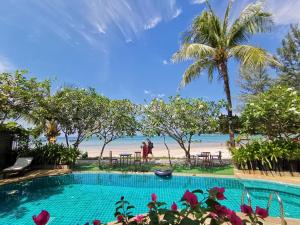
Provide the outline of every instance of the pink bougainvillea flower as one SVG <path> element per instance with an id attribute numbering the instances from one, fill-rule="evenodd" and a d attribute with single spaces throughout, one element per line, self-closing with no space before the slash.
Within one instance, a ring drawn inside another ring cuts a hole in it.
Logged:
<path id="1" fill-rule="evenodd" d="M 215 205 L 215 210 L 216 210 L 215 212 L 218 216 L 223 217 L 227 216 L 231 214 L 231 210 L 227 209 L 225 206 L 219 205 Z"/>
<path id="2" fill-rule="evenodd" d="M 198 203 L 198 199 L 196 195 L 193 193 L 187 190 L 183 196 L 183 199 L 188 203 L 194 208 Z"/>
<path id="3" fill-rule="evenodd" d="M 214 193 L 216 197 L 218 200 L 223 200 L 227 198 L 224 196 L 225 188 L 223 187 L 219 188 L 221 187 L 215 187 L 211 189 L 210 192 L 210 193 Z"/>
<path id="4" fill-rule="evenodd" d="M 156 202 L 157 198 L 157 196 L 154 192 L 151 196 L 152 201 L 155 202 Z"/>
<path id="5" fill-rule="evenodd" d="M 93 223 L 93 225 L 101 225 L 101 221 L 99 220 L 94 220 Z"/>
<path id="6" fill-rule="evenodd" d="M 228 219 L 229 219 L 232 225 L 243 225 L 243 223 L 242 219 L 238 216 L 236 214 L 233 210 L 232 212 L 229 216 L 228 214 Z"/>
<path id="7" fill-rule="evenodd" d="M 173 202 L 173 204 L 171 206 L 171 210 L 173 211 L 177 211 L 178 209 L 178 208 L 175 202 Z"/>
<path id="8" fill-rule="evenodd" d="M 117 218 L 117 220 L 119 223 L 122 222 L 124 218 L 123 215 L 118 215 Z"/>
<path id="9" fill-rule="evenodd" d="M 263 208 L 258 207 L 260 206 L 256 206 L 256 211 L 255 211 L 257 215 L 263 219 L 269 216 L 268 210 L 267 210 Z"/>
<path id="10" fill-rule="evenodd" d="M 144 216 L 142 215 L 137 215 L 134 220 L 136 220 L 134 221 L 138 223 L 138 224 L 143 222 L 144 218 Z"/>
<path id="11" fill-rule="evenodd" d="M 33 220 L 36 225 L 46 225 L 50 218 L 50 214 L 45 210 L 42 210 L 40 214 L 37 216 L 34 215 L 32 218 L 33 218 Z"/>
<path id="12" fill-rule="evenodd" d="M 217 219 L 218 217 L 218 215 L 216 213 L 212 212 L 211 212 L 209 213 L 209 217 L 211 217 L 213 219 Z"/>
<path id="13" fill-rule="evenodd" d="M 241 205 L 241 212 L 245 213 L 246 215 L 250 215 L 254 212 L 253 211 L 252 207 L 245 204 Z"/>

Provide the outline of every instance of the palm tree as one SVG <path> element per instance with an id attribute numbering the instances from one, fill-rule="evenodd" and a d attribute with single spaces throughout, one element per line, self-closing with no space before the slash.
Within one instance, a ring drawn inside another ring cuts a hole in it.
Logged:
<path id="1" fill-rule="evenodd" d="M 229 59 L 234 58 L 239 61 L 242 67 L 254 68 L 260 66 L 266 66 L 267 64 L 278 65 L 280 64 L 268 53 L 264 49 L 245 44 L 253 34 L 257 33 L 270 31 L 273 24 L 271 14 L 264 11 L 261 3 L 254 3 L 250 4 L 243 10 L 238 18 L 230 26 L 229 17 L 233 1 L 229 1 L 223 20 L 215 14 L 207 0 L 207 4 L 208 10 L 203 11 L 201 15 L 195 18 L 189 30 L 183 36 L 182 46 L 179 51 L 174 54 L 172 58 L 174 62 L 179 62 L 185 60 L 194 60 L 194 63 L 190 65 L 184 73 L 181 85 L 182 88 L 199 76 L 203 71 L 207 71 L 210 82 L 215 72 L 217 72 L 219 79 L 223 80 L 227 101 L 227 108 L 229 125 L 230 144 L 234 147 L 234 134 L 232 126 L 232 105 L 229 81 L 228 64 Z"/>

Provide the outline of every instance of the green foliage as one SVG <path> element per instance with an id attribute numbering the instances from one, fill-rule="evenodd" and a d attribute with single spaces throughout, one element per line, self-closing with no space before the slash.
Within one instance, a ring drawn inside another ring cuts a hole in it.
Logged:
<path id="1" fill-rule="evenodd" d="M 137 111 L 137 107 L 130 101 L 125 99 L 123 100 L 106 100 L 102 106 L 103 110 L 101 114 L 96 115 L 96 122 L 94 128 L 93 134 L 101 140 L 103 144 L 99 159 L 102 158 L 103 153 L 105 146 L 111 142 L 124 136 L 134 136 L 137 130 L 139 124 L 136 119 Z"/>
<path id="2" fill-rule="evenodd" d="M 245 106 L 244 110 L 241 115 L 244 131 L 245 132 L 250 134 L 255 132 L 260 134 L 267 135 L 269 139 L 280 138 L 288 138 L 295 135 L 299 135 L 300 125 L 300 96 L 297 91 L 292 88 L 283 87 L 279 86 L 274 86 L 268 91 L 250 99 Z"/>
<path id="3" fill-rule="evenodd" d="M 80 153 L 80 151 L 76 148 L 71 147 L 67 147 L 62 144 L 50 144 L 42 145 L 41 143 L 37 143 L 35 147 L 31 149 L 28 149 L 20 151 L 19 155 L 25 157 L 25 156 L 29 157 L 29 156 L 34 158 L 34 163 L 37 165 L 53 165 L 66 164 L 70 165 L 75 163 L 75 160 L 79 157 Z"/>
<path id="4" fill-rule="evenodd" d="M 160 135 L 169 136 L 174 139 L 185 152 L 187 158 L 190 158 L 190 147 L 193 135 L 199 135 L 201 134 L 215 132 L 218 125 L 218 118 L 220 114 L 220 110 L 224 103 L 222 102 L 217 103 L 205 101 L 200 99 L 181 98 L 179 95 L 175 97 L 170 97 L 169 102 L 166 102 L 161 99 L 154 99 L 147 105 L 142 108 L 141 122 L 142 128 L 142 133 L 148 136 Z"/>
<path id="5" fill-rule="evenodd" d="M 293 87 L 297 90 L 300 90 L 300 30 L 298 25 L 291 25 L 290 31 L 282 41 L 282 45 L 281 48 L 278 48 L 277 51 L 279 55 L 280 60 L 282 61 L 283 65 L 280 69 L 281 69 L 280 80 L 278 81 L 282 84 L 287 85 L 291 87 Z"/>
<path id="6" fill-rule="evenodd" d="M 227 134 L 229 129 L 229 121 L 228 116 L 227 116 L 223 114 L 221 115 L 220 115 L 218 123 L 218 132 L 220 132 L 224 134 Z M 234 115 L 231 120 L 232 126 L 234 133 L 239 133 L 241 129 L 241 122 L 239 116 L 235 115 Z"/>
<path id="7" fill-rule="evenodd" d="M 15 74 L 9 73 L 1 73 L 0 76 L 0 124 L 2 124 L 7 120 L 11 119 L 16 120 L 22 117 L 25 118 L 30 118 L 33 109 L 39 105 L 41 100 L 49 95 L 50 86 L 50 82 L 47 80 L 40 82 L 35 78 L 25 78 L 26 71 L 16 71 Z"/>
<path id="8" fill-rule="evenodd" d="M 277 139 L 278 140 L 270 141 L 266 140 L 264 141 L 260 140 L 256 140 L 249 143 L 237 149 L 238 148 L 231 149 L 234 162 L 243 168 L 255 169 L 258 163 L 265 169 L 275 169 L 273 165 L 278 165 L 279 161 L 286 160 L 296 160 L 294 161 L 300 160 L 300 144 L 289 140 Z"/>

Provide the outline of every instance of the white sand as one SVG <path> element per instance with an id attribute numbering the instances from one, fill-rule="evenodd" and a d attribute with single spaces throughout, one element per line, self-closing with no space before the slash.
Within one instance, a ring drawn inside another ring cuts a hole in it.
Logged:
<path id="1" fill-rule="evenodd" d="M 231 156 L 227 146 L 225 144 L 217 143 L 194 143 L 191 147 L 191 154 L 198 154 L 202 152 L 209 152 L 212 154 L 217 154 L 218 151 L 222 151 L 222 158 L 231 158 Z M 120 153 L 129 153 L 134 154 L 135 151 L 141 151 L 140 146 L 132 145 L 116 146 L 114 145 L 110 146 L 109 145 L 105 148 L 103 156 L 105 157 L 109 156 L 109 152 L 112 151 L 113 156 L 118 157 Z M 83 152 L 88 152 L 88 157 L 95 157 L 99 156 L 101 150 L 101 146 L 83 146 L 79 148 Z M 154 143 L 153 156 L 156 157 L 167 157 L 168 155 L 167 149 L 165 147 L 162 143 L 158 144 Z M 183 150 L 178 145 L 174 144 L 169 144 L 168 146 L 170 150 L 171 156 L 177 158 L 186 156 Z"/>

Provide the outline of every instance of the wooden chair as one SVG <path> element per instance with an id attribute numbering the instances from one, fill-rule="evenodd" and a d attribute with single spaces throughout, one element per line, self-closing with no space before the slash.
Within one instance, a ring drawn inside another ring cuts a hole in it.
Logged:
<path id="1" fill-rule="evenodd" d="M 141 165 L 142 160 L 142 156 L 140 151 L 136 151 L 134 154 L 134 158 L 133 163 L 136 164 L 140 164 Z"/>
<path id="2" fill-rule="evenodd" d="M 222 160 L 222 152 L 220 151 L 219 150 L 218 154 L 211 155 L 211 159 L 213 166 L 214 164 L 214 160 L 220 161 L 219 162 L 219 164 L 222 165 L 224 164 Z"/>
<path id="3" fill-rule="evenodd" d="M 112 151 L 110 151 L 109 154 L 109 162 L 110 166 L 115 165 L 119 164 L 118 163 L 118 158 L 114 157 L 112 157 Z"/>

